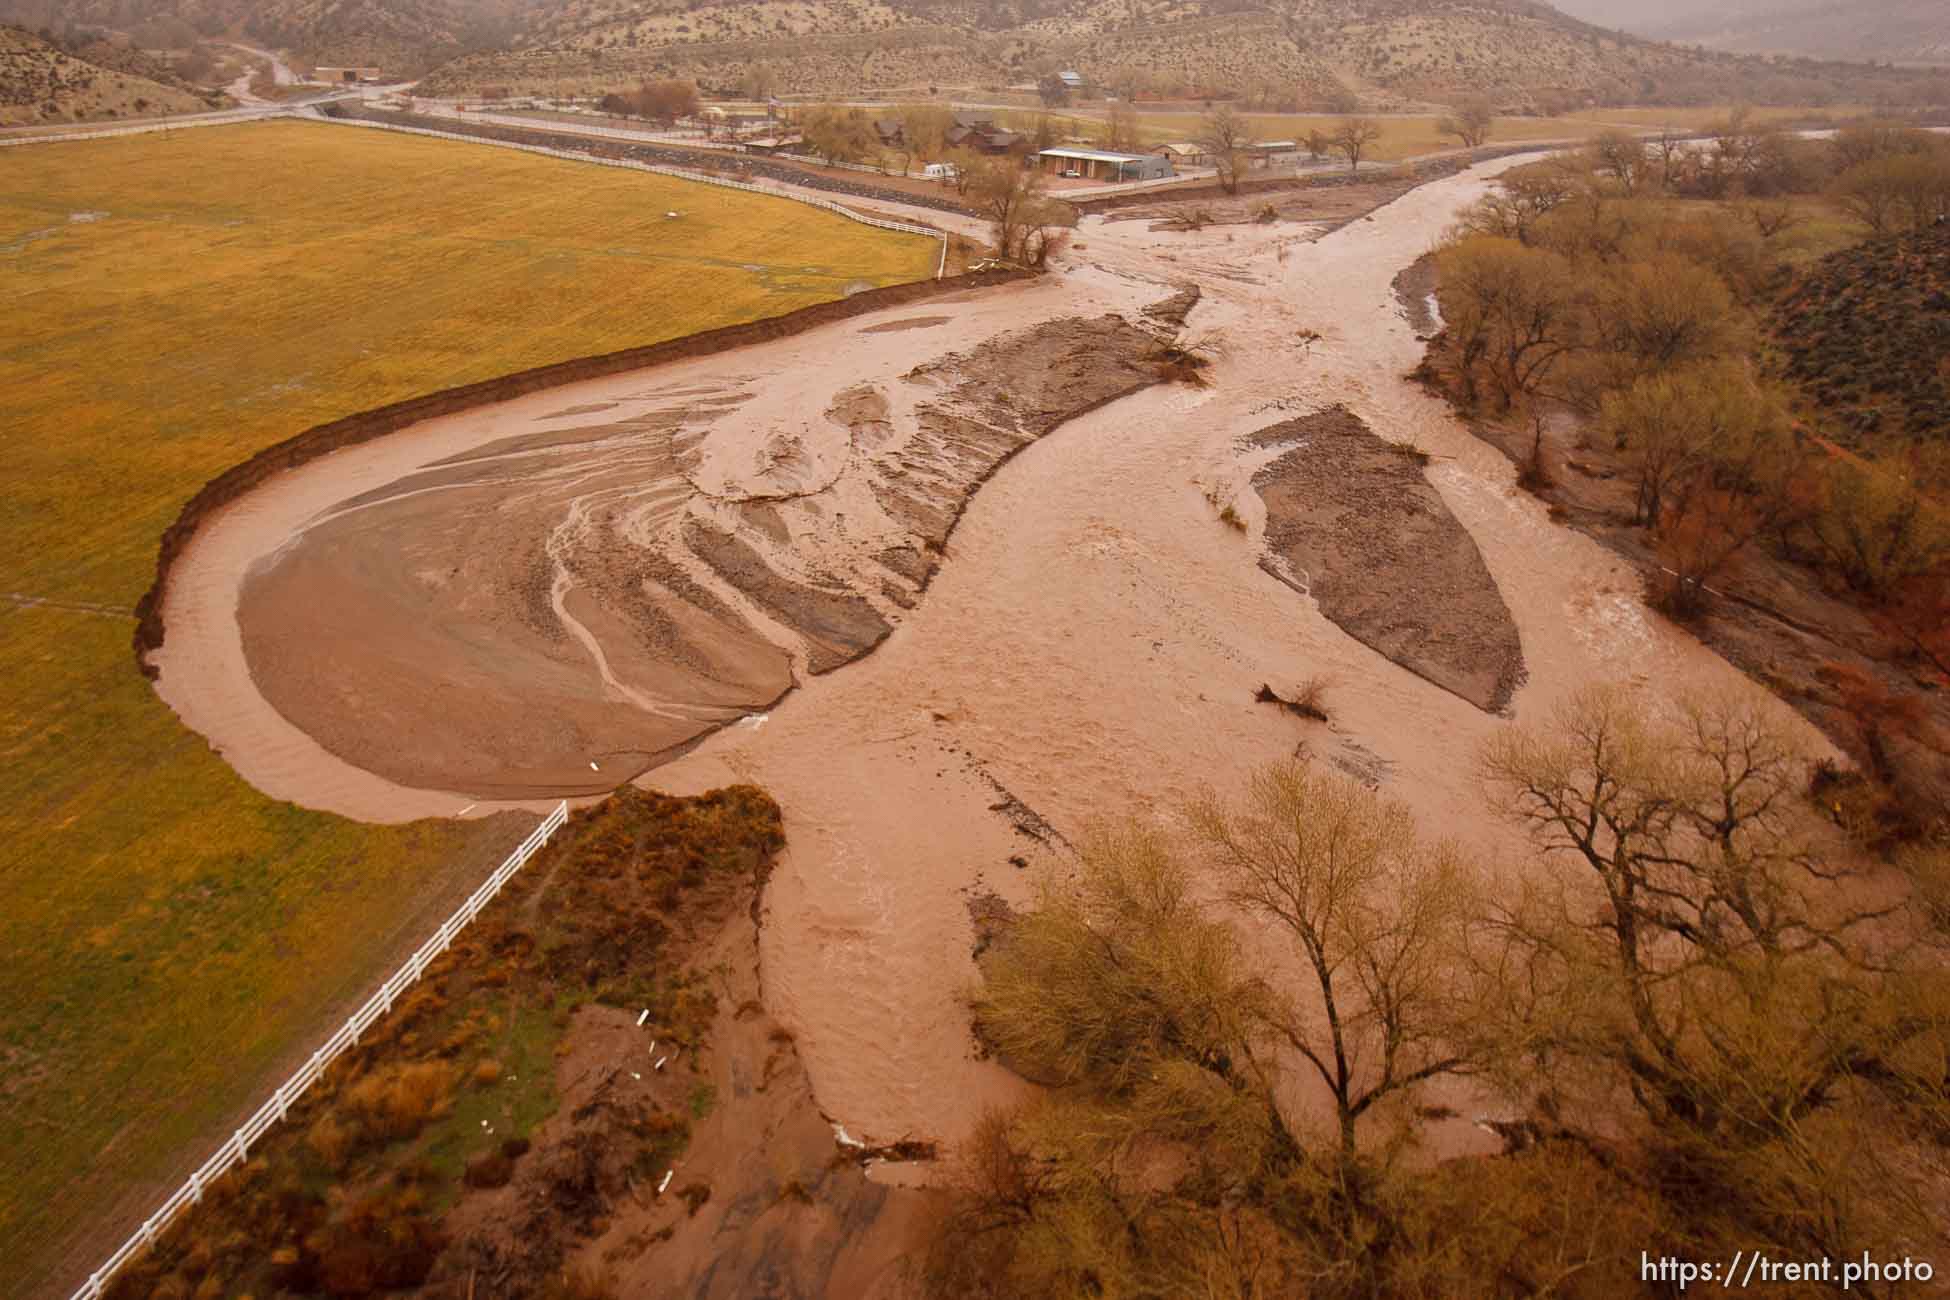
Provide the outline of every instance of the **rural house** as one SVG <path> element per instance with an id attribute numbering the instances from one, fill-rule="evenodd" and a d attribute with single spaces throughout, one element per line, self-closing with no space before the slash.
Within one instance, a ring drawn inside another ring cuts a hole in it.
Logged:
<path id="1" fill-rule="evenodd" d="M 1127 154 L 1087 148 L 1065 146 L 1042 150 L 1037 156 L 1040 165 L 1047 174 L 1060 176 L 1072 172 L 1083 178 L 1107 181 L 1124 181 L 1168 178 L 1174 174 L 1171 159 L 1161 154 Z"/>
<path id="2" fill-rule="evenodd" d="M 1024 152 L 1030 147 L 1027 137 L 997 125 L 992 114 L 979 112 L 955 113 L 953 124 L 944 135 L 945 142 L 949 148 L 966 148 L 976 152 L 994 155 Z"/>
<path id="3" fill-rule="evenodd" d="M 1169 159 L 1174 169 L 1181 167 L 1188 168 L 1205 168 L 1213 165 L 1213 160 L 1203 145 L 1190 142 L 1179 142 L 1156 145 L 1150 152 L 1161 155 Z"/>

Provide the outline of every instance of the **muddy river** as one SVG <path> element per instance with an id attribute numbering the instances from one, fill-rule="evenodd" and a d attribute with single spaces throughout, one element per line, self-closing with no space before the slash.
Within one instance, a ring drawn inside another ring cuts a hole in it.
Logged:
<path id="1" fill-rule="evenodd" d="M 1512 158 L 1432 183 L 1318 240 L 1289 223 L 1168 232 L 1087 217 L 1056 273 L 1040 281 L 888 311 L 727 354 L 540 394 L 339 452 L 270 483 L 205 524 L 167 590 L 158 689 L 248 780 L 273 796 L 371 821 L 447 816 L 603 788 L 624 773 L 680 793 L 750 779 L 785 807 L 789 844 L 768 891 L 761 940 L 766 1003 L 796 1037 L 823 1112 L 858 1137 L 952 1139 L 1021 1084 L 975 1050 L 959 1000 L 975 978 L 969 900 L 987 892 L 1021 904 L 1037 867 L 1057 864 L 1091 818 L 1128 811 L 1165 819 L 1203 784 L 1225 788 L 1298 746 L 1409 801 L 1428 831 L 1461 838 L 1495 871 L 1511 846 L 1474 785 L 1471 759 L 1486 737 L 1596 679 L 1638 684 L 1647 693 L 1759 687 L 1640 605 L 1635 574 L 1595 544 L 1550 522 L 1498 454 L 1405 376 L 1422 351 L 1390 285 Z M 1304 418 L 1332 407 L 1386 440 L 1414 443 L 1441 527 L 1403 533 L 1390 513 L 1337 517 L 1341 544 L 1313 548 L 1265 504 L 1323 496 Z M 1192 281 L 1204 291 L 1184 330 L 1211 358 L 1207 387 L 1151 382 L 1141 310 Z M 1331 726 L 1308 723 L 1251 698 L 1320 672 L 1333 678 Z M 1442 665 L 1470 651 L 1457 609 L 1491 609 L 1497 662 L 1475 678 Z M 1393 620 L 1364 640 L 1328 619 L 1315 596 L 1331 589 L 1339 603 Z M 1495 589 L 1459 607 L 1430 575 L 1486 572 Z M 1411 539 L 1359 554 L 1362 526 Z M 1276 464 L 1312 471 L 1262 495 Z M 1296 573 L 1280 553 L 1335 571 Z"/>

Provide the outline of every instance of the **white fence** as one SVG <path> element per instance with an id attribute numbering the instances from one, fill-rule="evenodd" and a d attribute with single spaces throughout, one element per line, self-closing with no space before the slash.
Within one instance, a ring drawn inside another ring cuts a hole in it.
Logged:
<path id="1" fill-rule="evenodd" d="M 390 1010 L 397 999 L 421 978 L 427 968 L 568 819 L 567 801 L 563 801 L 551 813 L 405 964 L 238 1129 L 74 1294 L 73 1300 L 98 1300 L 112 1276 L 130 1260 L 149 1247 L 186 1207 L 201 1201 L 204 1190 L 245 1159 L 252 1145 L 279 1121 L 337 1057 L 356 1043 L 362 1033 Z"/>
<path id="2" fill-rule="evenodd" d="M 307 113 L 323 122 L 496 146 L 572 161 L 654 173 L 793 201 L 826 210 L 868 226 L 934 238 L 940 241 L 936 278 L 944 276 L 949 237 L 940 230 L 902 222 L 867 216 L 833 201 L 813 197 L 784 186 L 736 181 L 689 169 L 618 159 L 601 158 L 577 152 L 434 129 Z"/>

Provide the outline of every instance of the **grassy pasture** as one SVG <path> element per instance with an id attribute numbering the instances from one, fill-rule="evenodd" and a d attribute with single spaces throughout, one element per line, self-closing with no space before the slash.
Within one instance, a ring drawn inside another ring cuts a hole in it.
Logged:
<path id="1" fill-rule="evenodd" d="M 364 992 L 522 833 L 507 821 L 370 828 L 267 800 L 246 785 L 157 699 L 131 660 L 129 610 L 152 576 L 158 535 L 202 482 L 261 447 L 324 420 L 448 385 L 769 315 L 839 296 L 847 283 L 912 281 L 933 271 L 934 241 L 876 230 L 788 201 L 496 149 L 315 124 L 279 123 L 24 148 L 0 153 L 0 435 L 10 471 L 0 485 L 0 936 L 9 976 L 0 986 L 0 1295 L 49 1294 L 94 1263 L 73 1248 L 111 1203 L 140 1215 L 319 1028 L 327 1012 Z"/>

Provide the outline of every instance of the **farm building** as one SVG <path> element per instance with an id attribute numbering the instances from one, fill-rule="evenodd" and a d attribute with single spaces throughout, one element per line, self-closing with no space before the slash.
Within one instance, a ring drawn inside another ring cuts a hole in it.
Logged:
<path id="1" fill-rule="evenodd" d="M 1290 140 L 1255 142 L 1247 147 L 1251 166 L 1265 167 L 1298 165 L 1306 150 L 1299 142 Z"/>
<path id="2" fill-rule="evenodd" d="M 377 67 L 334 67 L 318 66 L 313 69 L 312 78 L 316 82 L 339 83 L 375 83 L 381 80 L 381 69 Z"/>
<path id="3" fill-rule="evenodd" d="M 1058 73 L 1058 78 L 1067 90 L 1072 93 L 1080 93 L 1086 90 L 1088 86 L 1087 78 L 1075 70 L 1067 70 Z"/>
<path id="4" fill-rule="evenodd" d="M 1162 144 L 1154 147 L 1150 152 L 1167 157 L 1174 167 L 1204 168 L 1212 165 L 1212 158 L 1203 145 L 1188 142 Z"/>
<path id="5" fill-rule="evenodd" d="M 1044 171 L 1052 176 L 1074 171 L 1082 178 L 1109 181 L 1147 180 L 1170 177 L 1174 174 L 1170 158 L 1159 154 L 1126 154 L 1081 147 L 1059 147 L 1042 150 L 1037 157 Z"/>

